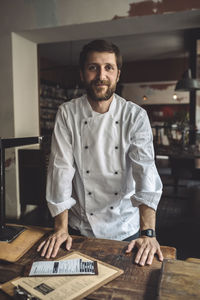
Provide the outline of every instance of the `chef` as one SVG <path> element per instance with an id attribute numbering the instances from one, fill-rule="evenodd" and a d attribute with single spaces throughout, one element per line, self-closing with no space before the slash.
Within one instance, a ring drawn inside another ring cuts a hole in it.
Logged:
<path id="1" fill-rule="evenodd" d="M 127 250 L 127 254 L 136 246 L 138 250 L 134 261 L 140 265 L 151 264 L 155 253 L 162 262 L 163 256 L 155 233 L 156 211 L 162 192 L 162 184 L 155 165 L 151 126 L 145 110 L 132 102 L 127 101 L 115 93 L 117 83 L 119 79 L 122 65 L 122 57 L 117 46 L 104 40 L 95 40 L 84 46 L 80 54 L 80 75 L 85 87 L 86 94 L 63 104 L 59 108 L 56 119 L 52 140 L 51 154 L 48 170 L 46 198 L 50 212 L 55 221 L 54 232 L 44 241 L 40 244 L 37 250 L 46 258 L 55 257 L 62 243 L 65 243 L 67 251 L 72 247 L 72 239 L 70 235 L 75 231 L 84 236 L 117 240 L 130 241 Z"/>

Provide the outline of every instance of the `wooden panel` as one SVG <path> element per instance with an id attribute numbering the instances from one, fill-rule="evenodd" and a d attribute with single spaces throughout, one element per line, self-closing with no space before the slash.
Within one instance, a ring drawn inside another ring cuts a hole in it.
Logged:
<path id="1" fill-rule="evenodd" d="M 195 263 L 199 263 L 200 265 L 200 259 L 196 258 L 187 258 L 186 261 L 188 262 Z"/>
<path id="2" fill-rule="evenodd" d="M 42 236 L 49 231 L 51 230 L 49 229 L 44 229 L 37 227 L 27 227 L 27 229 L 23 232 L 13 241 L 9 243 L 10 242 L 0 242 L 0 259 L 3 260 L 11 262 L 15 262 L 25 254 Z"/>
<path id="3" fill-rule="evenodd" d="M 165 260 L 163 264 L 162 271 L 161 279 L 159 289 L 159 300 L 183 300 L 200 299 L 200 290 L 199 286 L 200 274 L 200 264 L 196 264 L 189 262 L 178 260 Z"/>

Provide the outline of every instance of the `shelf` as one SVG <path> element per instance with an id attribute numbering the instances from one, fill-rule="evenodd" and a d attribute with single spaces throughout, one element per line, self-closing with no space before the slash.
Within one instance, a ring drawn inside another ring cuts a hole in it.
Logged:
<path id="1" fill-rule="evenodd" d="M 80 89 L 66 89 L 62 87 L 55 83 L 45 82 L 41 80 L 40 91 L 39 108 L 40 106 L 40 133 L 43 135 L 48 134 L 46 135 L 51 135 L 52 131 L 53 131 L 56 114 L 60 105 L 67 101 L 70 101 L 72 98 L 81 96 L 84 92 L 84 90 Z"/>

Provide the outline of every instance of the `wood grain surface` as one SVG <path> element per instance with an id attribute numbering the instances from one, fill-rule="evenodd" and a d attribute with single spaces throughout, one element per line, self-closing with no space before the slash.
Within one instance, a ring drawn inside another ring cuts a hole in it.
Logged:
<path id="1" fill-rule="evenodd" d="M 200 259 L 196 258 L 187 258 L 186 260 L 187 262 L 200 263 Z"/>
<path id="2" fill-rule="evenodd" d="M 159 289 L 159 300 L 187 300 L 200 299 L 200 264 L 198 263 L 184 261 L 178 260 L 166 260 L 163 264 L 160 284 Z"/>
<path id="3" fill-rule="evenodd" d="M 100 260 L 124 270 L 124 274 L 110 282 L 91 294 L 85 299 L 112 299 L 112 300 L 116 299 L 137 300 L 142 299 L 151 300 L 155 300 L 158 294 L 158 285 L 161 272 L 162 263 L 155 257 L 152 265 L 141 267 L 133 263 L 136 252 L 135 250 L 131 253 L 127 255 L 125 251 L 129 242 L 116 241 L 112 240 L 89 238 L 78 236 L 73 236 L 73 243 L 71 251 L 75 250 Z M 44 238 L 44 237 L 39 241 L 15 263 L 0 262 L 0 279 L 1 283 L 5 282 L 23 274 L 24 266 L 34 260 L 42 260 L 39 254 L 36 250 L 38 245 Z M 165 246 L 161 248 L 165 259 L 176 259 L 176 249 L 171 247 Z M 62 246 L 57 256 L 58 258 L 66 255 L 67 250 Z M 10 299 L 1 292 L 0 295 L 0 299 Z"/>
<path id="4" fill-rule="evenodd" d="M 26 230 L 19 235 L 16 239 L 9 243 L 10 242 L 4 242 L 0 241 L 0 260 L 4 260 L 10 262 L 15 262 L 27 252 L 41 237 L 45 235 L 45 233 L 50 229 L 45 229 L 36 226 L 32 227 L 22 226 L 26 228 Z M 14 225 L 17 226 L 19 225 Z"/>

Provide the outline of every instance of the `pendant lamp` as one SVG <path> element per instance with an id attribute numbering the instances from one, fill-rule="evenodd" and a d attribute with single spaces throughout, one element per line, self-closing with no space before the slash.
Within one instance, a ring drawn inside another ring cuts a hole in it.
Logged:
<path id="1" fill-rule="evenodd" d="M 197 79 L 193 79 L 191 73 L 191 69 L 187 69 L 189 70 L 186 70 L 182 77 L 182 79 L 177 82 L 175 89 L 175 91 L 191 91 L 200 90 L 200 83 Z"/>

